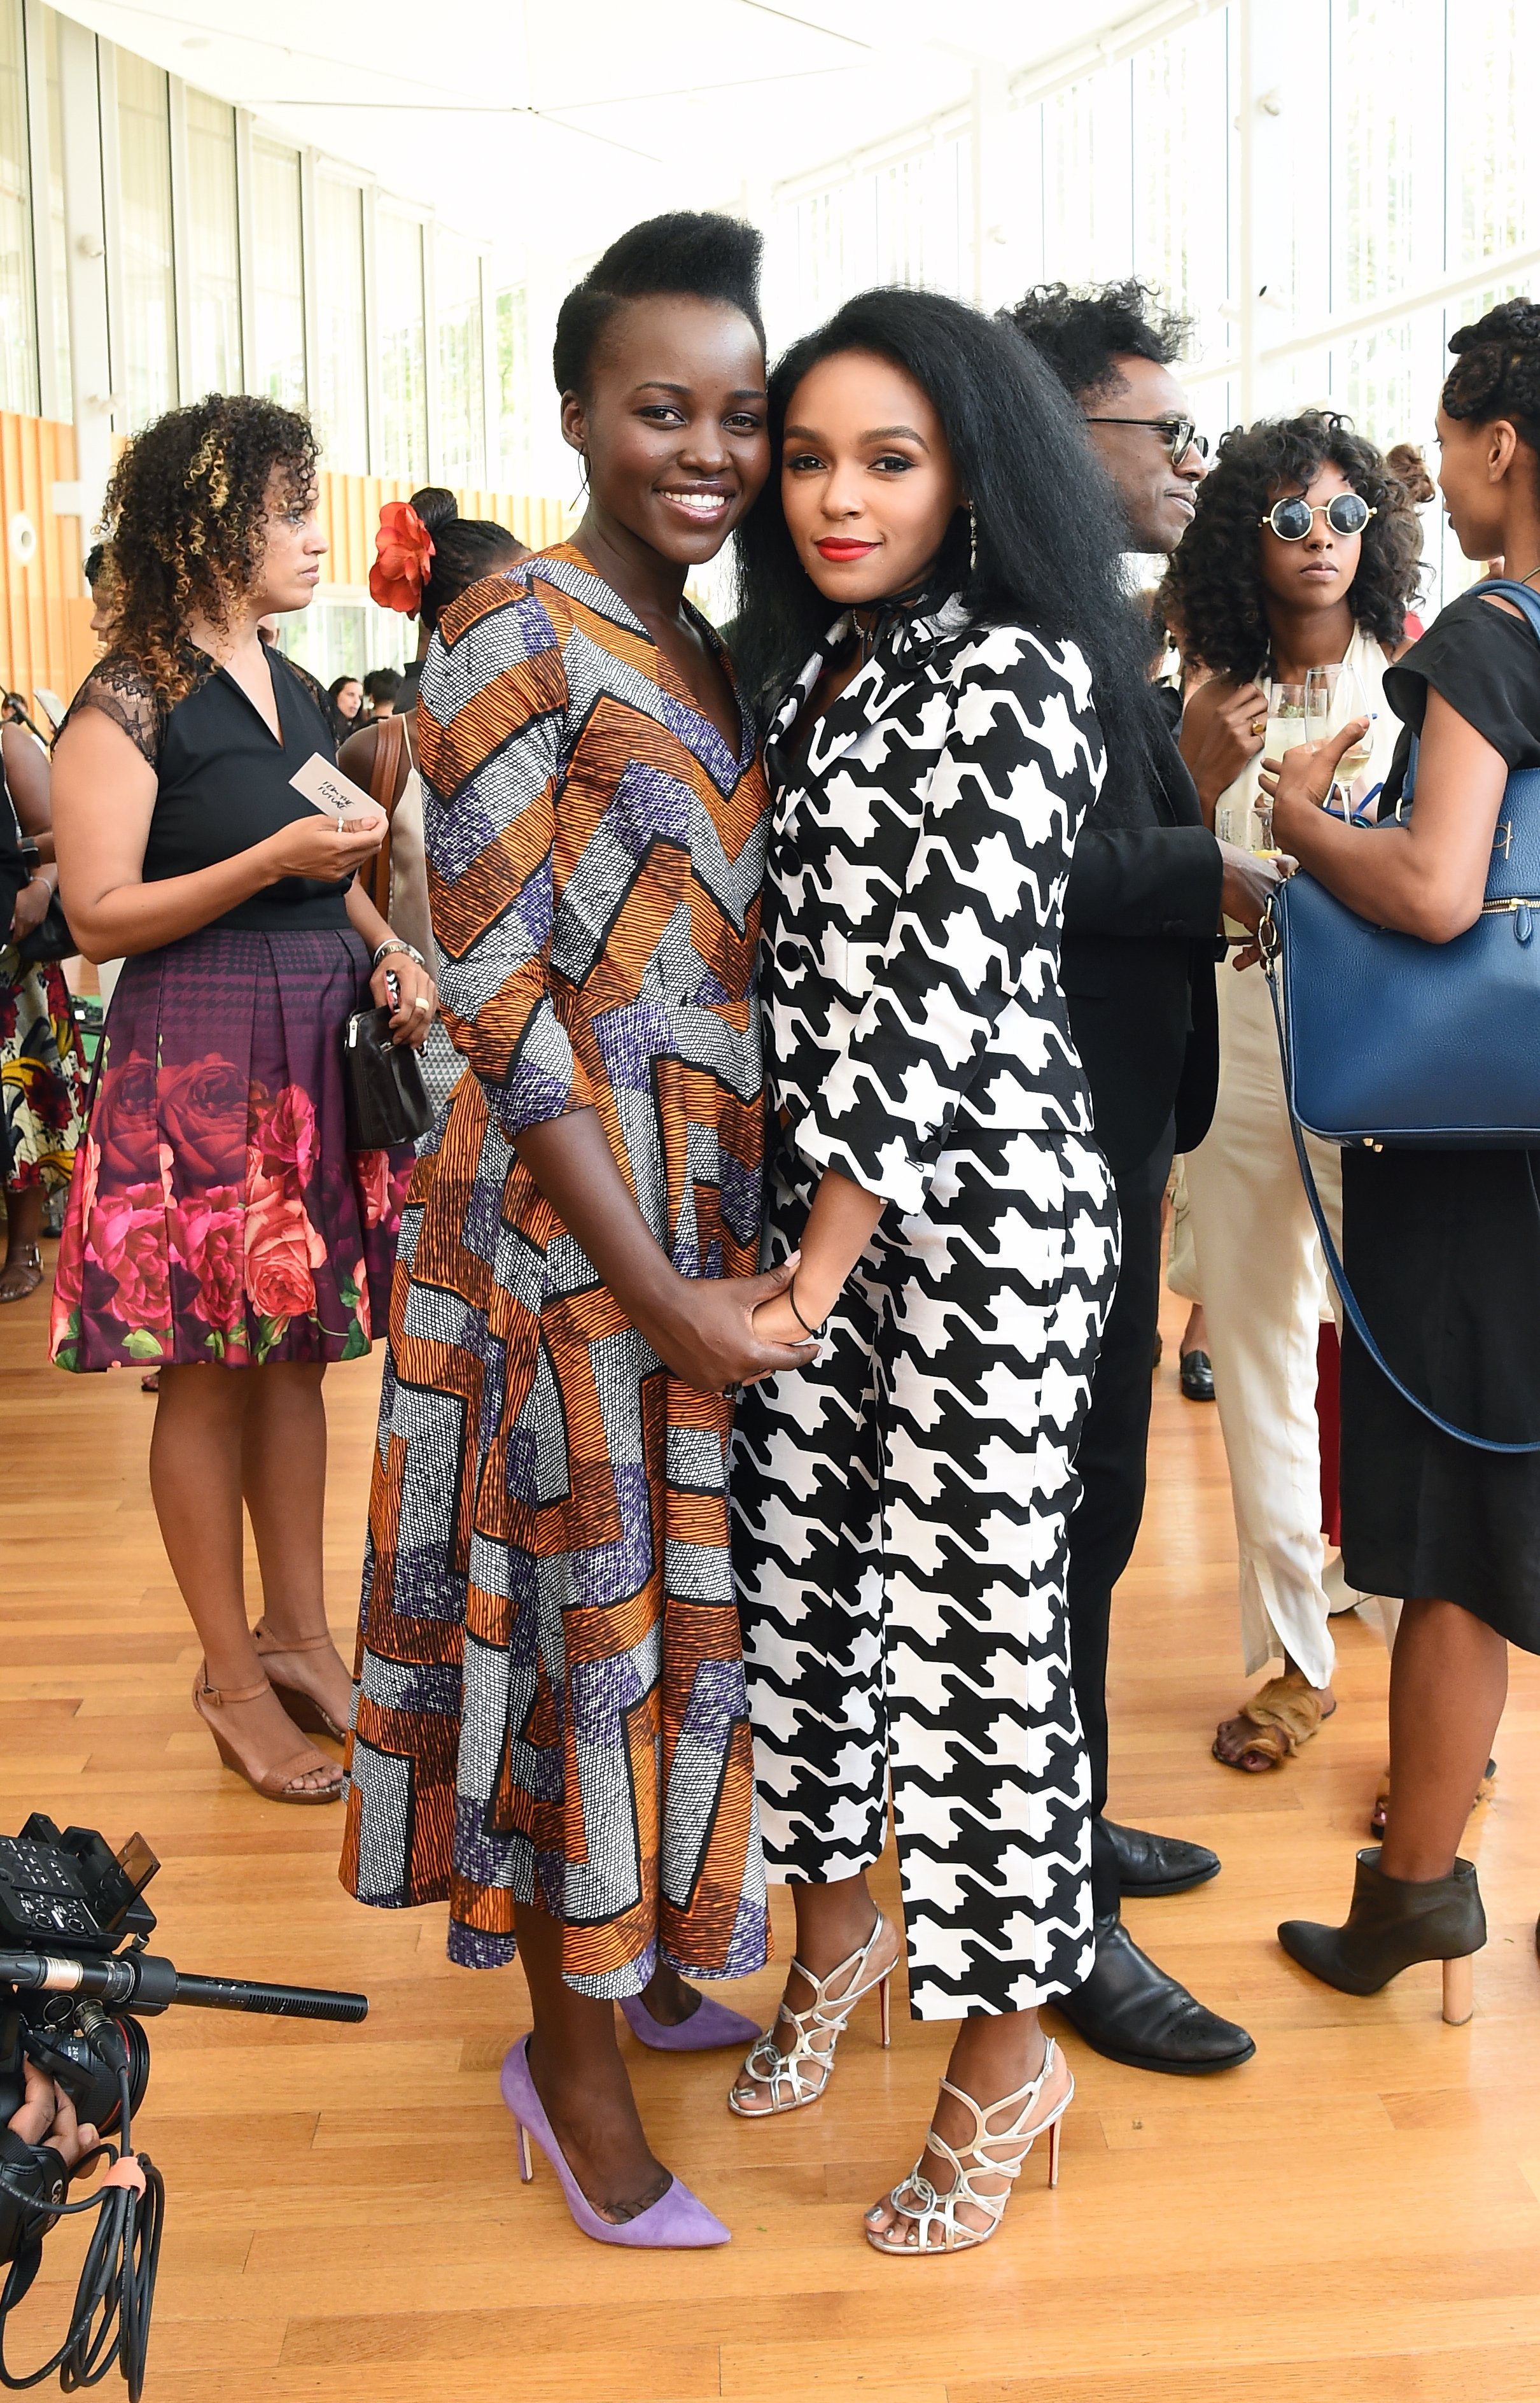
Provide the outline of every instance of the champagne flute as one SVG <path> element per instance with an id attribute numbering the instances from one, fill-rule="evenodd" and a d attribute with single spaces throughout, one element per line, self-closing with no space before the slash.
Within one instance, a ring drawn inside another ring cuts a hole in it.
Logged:
<path id="1" fill-rule="evenodd" d="M 1340 812 L 1346 821 L 1352 817 L 1351 784 L 1370 764 L 1373 743 L 1372 713 L 1357 672 L 1346 661 L 1310 669 L 1306 680 L 1305 714 L 1308 730 L 1307 739 L 1313 743 L 1336 737 L 1351 721 L 1361 718 L 1371 721 L 1363 734 L 1339 758 L 1328 807 L 1339 797 Z"/>
<path id="2" fill-rule="evenodd" d="M 1264 757 L 1281 760 L 1285 751 L 1307 739 L 1307 684 L 1273 681 L 1269 684 Z M 1250 846 L 1263 855 L 1277 856 L 1272 838 L 1272 800 L 1259 789 L 1255 808 L 1260 839 Z"/>

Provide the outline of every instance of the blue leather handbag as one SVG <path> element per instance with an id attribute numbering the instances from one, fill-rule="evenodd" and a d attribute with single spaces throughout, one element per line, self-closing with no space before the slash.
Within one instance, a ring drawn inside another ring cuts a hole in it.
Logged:
<path id="1" fill-rule="evenodd" d="M 1523 1149 L 1540 1147 L 1540 769 L 1510 773 L 1501 804 L 1481 915 L 1466 932 L 1444 946 L 1371 924 L 1301 870 L 1274 892 L 1260 930 L 1296 1149 L 1327 1263 L 1350 1324 L 1382 1372 L 1409 1403 L 1440 1430 L 1482 1450 L 1506 1453 L 1540 1452 L 1540 1441 L 1510 1444 L 1479 1438 L 1445 1421 L 1393 1375 L 1363 1321 L 1325 1225 L 1301 1131 L 1343 1146 Z M 1480 589 L 1515 602 L 1540 643 L 1540 596 L 1519 583 L 1495 578 Z M 1417 753 L 1415 743 L 1398 817 L 1411 803 Z"/>

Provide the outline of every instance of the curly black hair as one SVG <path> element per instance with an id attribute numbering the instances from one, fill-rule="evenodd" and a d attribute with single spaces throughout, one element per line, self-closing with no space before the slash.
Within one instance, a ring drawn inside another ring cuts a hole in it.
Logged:
<path id="1" fill-rule="evenodd" d="M 1158 596 L 1182 624 L 1187 658 L 1242 683 L 1266 673 L 1271 646 L 1259 562 L 1260 522 L 1279 493 L 1306 490 L 1323 465 L 1335 465 L 1374 512 L 1364 531 L 1358 570 L 1347 597 L 1357 625 L 1382 643 L 1398 643 L 1420 586 L 1421 525 L 1408 492 L 1376 448 L 1353 431 L 1350 419 L 1312 409 L 1294 418 L 1265 420 L 1225 435 L 1211 472 L 1196 491 L 1196 517 L 1172 559 Z"/>
<path id="2" fill-rule="evenodd" d="M 1160 296 L 1156 288 L 1131 278 L 1123 282 L 1075 290 L 1061 282 L 1033 287 L 1006 315 L 1038 350 L 1072 396 L 1082 403 L 1116 391 L 1122 380 L 1117 362 L 1119 356 L 1136 356 L 1168 367 L 1183 355 L 1191 340 L 1192 319 L 1169 308 L 1157 308 Z"/>
<path id="3" fill-rule="evenodd" d="M 455 495 L 445 487 L 425 487 L 413 493 L 409 504 L 431 535 L 436 549 L 426 569 L 418 614 L 422 625 L 433 632 L 444 609 L 468 587 L 528 554 L 527 548 L 509 530 L 492 521 L 461 518 Z"/>
<path id="4" fill-rule="evenodd" d="M 661 295 L 685 295 L 736 308 L 749 320 L 763 349 L 765 338 L 759 300 L 759 280 L 763 238 L 756 227 L 720 213 L 679 211 L 643 221 L 617 239 L 561 304 L 551 361 L 558 392 L 587 394 L 595 352 L 607 325 L 627 300 Z"/>
<path id="5" fill-rule="evenodd" d="M 1540 452 L 1540 305 L 1521 298 L 1502 302 L 1473 323 L 1455 331 L 1448 346 L 1457 360 L 1442 389 L 1441 403 L 1449 418 L 1485 424 L 1501 417 L 1510 420 L 1525 442 Z"/>
<path id="6" fill-rule="evenodd" d="M 317 442 L 307 418 L 262 396 L 212 395 L 158 418 L 129 441 L 108 481 L 103 525 L 112 562 L 110 646 L 141 667 L 167 712 L 185 695 L 198 666 L 186 643 L 188 618 L 197 613 L 223 631 L 232 608 L 255 585 L 264 558 L 271 479 L 288 505 L 312 507 L 317 490 Z"/>

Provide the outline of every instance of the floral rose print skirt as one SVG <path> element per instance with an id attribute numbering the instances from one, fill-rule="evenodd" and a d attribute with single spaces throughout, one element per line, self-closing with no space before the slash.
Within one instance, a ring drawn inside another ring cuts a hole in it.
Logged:
<path id="1" fill-rule="evenodd" d="M 88 1132 L 76 1158 L 53 1297 L 52 1354 L 62 1368 L 89 1372 L 118 1365 L 335 1361 L 360 1355 L 384 1328 L 400 1208 L 412 1152 L 349 1153 L 345 1130 L 340 1042 L 347 1015 L 368 1001 L 367 951 L 352 930 L 258 932 L 213 928 L 125 963 L 105 1024 Z"/>

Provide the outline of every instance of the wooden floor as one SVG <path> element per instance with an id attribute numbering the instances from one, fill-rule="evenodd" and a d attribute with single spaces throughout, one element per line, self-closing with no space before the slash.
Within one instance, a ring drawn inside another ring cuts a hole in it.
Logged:
<path id="1" fill-rule="evenodd" d="M 0 1827 L 36 1807 L 120 1838 L 140 1827 L 166 1866 L 153 1891 L 163 1945 L 184 1967 L 366 1988 L 373 2007 L 361 2029 L 332 2029 L 181 2011 L 151 2024 L 155 2071 L 138 2132 L 168 2176 L 169 2220 L 150 2361 L 149 2403 L 530 2398 L 587 2403 L 1228 2403 L 1237 2394 L 1280 2403 L 1508 2403 L 1540 2394 L 1540 1769 L 1533 1757 L 1540 1671 L 1518 1655 L 1495 1804 L 1473 1825 L 1491 1931 L 1467 2029 L 1441 2025 L 1436 1967 L 1414 1969 L 1376 2000 L 1340 1998 L 1294 1969 L 1273 1941 L 1280 1916 L 1339 1912 L 1384 1749 L 1384 1657 L 1377 1633 L 1343 1620 L 1338 1718 L 1284 1772 L 1251 1780 L 1208 1757 L 1214 1721 L 1239 1695 L 1232 1527 L 1215 1412 L 1183 1403 L 1170 1365 L 1158 1377 L 1150 1509 L 1114 1624 L 1114 1814 L 1209 1840 L 1225 1858 L 1221 1879 L 1192 1896 L 1129 1910 L 1134 1932 L 1204 1998 L 1255 2032 L 1256 2061 L 1218 2079 L 1157 2078 L 1112 2066 L 1069 2040 L 1078 2083 L 1055 2196 L 1034 2157 L 997 2243 L 969 2257 L 895 2263 L 863 2243 L 859 2213 L 912 2159 L 946 2048 L 945 2031 L 897 2021 L 890 2056 L 858 2016 L 823 2105 L 754 2129 L 727 2113 L 728 2058 L 649 2056 L 623 2036 L 657 2148 L 732 2225 L 731 2247 L 703 2255 L 602 2252 L 574 2231 L 548 2171 L 522 2189 L 495 2070 L 527 2015 L 520 1976 L 450 1969 L 440 1910 L 370 1914 L 345 1898 L 333 1874 L 340 1815 L 265 1804 L 221 1769 L 187 1701 L 197 1652 L 160 1552 L 145 1478 L 152 1405 L 129 1375 L 70 1380 L 45 1365 L 43 1296 L 0 1313 L 0 1434 L 6 1461 L 0 1578 Z M 350 1641 L 378 1363 L 334 1373 L 329 1574 L 333 1623 Z M 73 2291 L 73 2236 L 61 2229 L 13 2340 L 15 2361 L 38 2359 Z M 769 2013 L 779 1971 L 736 1990 L 743 2007 Z"/>

